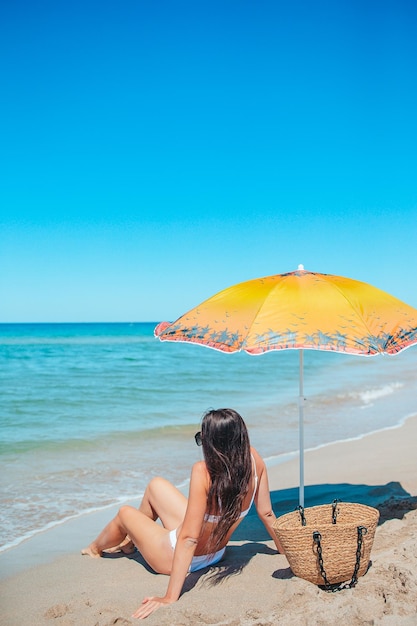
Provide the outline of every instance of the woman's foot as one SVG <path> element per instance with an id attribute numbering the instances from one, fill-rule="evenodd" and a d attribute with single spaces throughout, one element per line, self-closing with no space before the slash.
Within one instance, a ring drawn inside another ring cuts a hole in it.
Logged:
<path id="1" fill-rule="evenodd" d="M 88 547 L 81 550 L 81 554 L 83 555 L 87 555 L 93 558 L 98 558 L 101 556 L 101 552 L 99 551 L 94 543 L 93 543 L 88 546 Z"/>

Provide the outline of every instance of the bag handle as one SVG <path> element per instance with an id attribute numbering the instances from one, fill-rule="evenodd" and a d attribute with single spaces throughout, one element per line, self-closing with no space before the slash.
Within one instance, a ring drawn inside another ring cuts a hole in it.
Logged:
<path id="1" fill-rule="evenodd" d="M 313 531 L 313 539 L 317 546 L 317 555 L 320 572 L 324 581 L 325 591 L 335 592 L 343 589 L 352 588 L 357 584 L 358 580 L 357 576 L 360 566 L 362 544 L 363 542 L 363 535 L 367 534 L 368 530 L 365 526 L 357 526 L 357 539 L 356 560 L 352 577 L 350 583 L 333 584 L 335 585 L 330 584 L 326 575 L 322 554 L 321 539 L 322 537 L 319 531 Z"/>
<path id="2" fill-rule="evenodd" d="M 342 501 L 338 499 L 334 499 L 333 503 L 332 504 L 332 523 L 336 525 L 337 515 L 338 515 L 337 504 Z M 306 526 L 305 510 L 303 506 L 299 505 L 295 510 L 299 512 L 301 523 L 302 526 Z"/>
<path id="3" fill-rule="evenodd" d="M 304 511 L 304 507 L 300 505 L 295 509 L 296 511 L 298 510 L 300 517 L 302 526 L 306 526 L 306 521 Z"/>
<path id="4" fill-rule="evenodd" d="M 338 515 L 337 504 L 342 501 L 338 499 L 334 499 L 332 505 L 332 523 L 335 524 L 336 524 L 337 516 Z"/>

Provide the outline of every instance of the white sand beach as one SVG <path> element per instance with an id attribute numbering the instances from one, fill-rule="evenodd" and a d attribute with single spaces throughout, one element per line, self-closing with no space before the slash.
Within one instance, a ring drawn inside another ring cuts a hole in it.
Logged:
<path id="1" fill-rule="evenodd" d="M 417 416 L 410 418 L 400 427 L 378 432 L 357 440 L 333 444 L 305 454 L 306 506 L 329 502 L 336 498 L 349 502 L 361 502 L 379 508 L 381 515 L 371 555 L 371 567 L 354 588 L 331 594 L 293 575 L 285 556 L 277 554 L 254 511 L 241 524 L 227 549 L 226 557 L 220 566 L 189 575 L 182 596 L 177 603 L 158 611 L 147 620 L 147 624 L 180 626 L 200 624 L 224 626 L 321 625 L 343 623 L 351 626 L 369 624 L 389 626 L 417 624 L 417 456 L 415 452 L 417 437 Z M 101 528 L 113 512 L 109 510 L 69 522 L 37 536 L 0 556 L 1 623 L 10 626 L 38 625 L 75 626 L 105 626 L 137 623 L 131 616 L 144 596 L 163 594 L 168 578 L 151 572 L 137 554 L 127 557 L 118 554 L 99 559 L 84 558 L 79 551 Z M 269 469 L 272 498 L 276 515 L 291 511 L 298 502 L 298 463 L 296 459 Z"/>

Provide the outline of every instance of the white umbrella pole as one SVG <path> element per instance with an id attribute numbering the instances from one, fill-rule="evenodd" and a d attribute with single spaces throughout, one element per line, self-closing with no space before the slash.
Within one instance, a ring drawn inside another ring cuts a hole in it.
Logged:
<path id="1" fill-rule="evenodd" d="M 299 505 L 304 507 L 304 403 L 303 380 L 303 351 L 301 348 L 299 351 L 299 420 L 299 472 L 300 476 L 299 481 Z"/>

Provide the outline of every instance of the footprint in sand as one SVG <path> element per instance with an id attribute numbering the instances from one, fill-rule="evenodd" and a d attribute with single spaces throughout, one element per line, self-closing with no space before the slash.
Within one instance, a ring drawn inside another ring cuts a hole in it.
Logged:
<path id="1" fill-rule="evenodd" d="M 70 608 L 65 604 L 58 604 L 51 607 L 45 612 L 44 617 L 47 619 L 55 619 L 63 616 L 70 612 Z"/>

